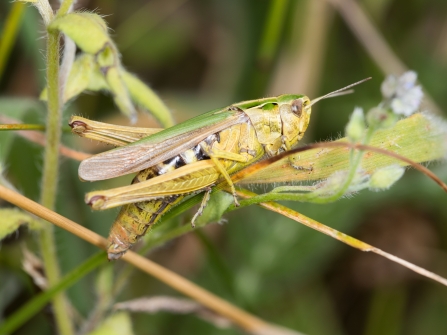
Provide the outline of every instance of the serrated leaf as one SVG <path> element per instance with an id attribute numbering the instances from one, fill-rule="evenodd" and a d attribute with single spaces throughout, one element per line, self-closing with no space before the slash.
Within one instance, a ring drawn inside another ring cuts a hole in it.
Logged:
<path id="1" fill-rule="evenodd" d="M 92 13 L 70 13 L 56 18 L 48 27 L 49 30 L 58 30 L 64 33 L 72 39 L 80 49 L 87 53 L 96 54 L 104 48 L 108 44 L 114 45 L 108 34 L 107 30 L 107 26 L 104 20 L 99 15 Z"/>
<path id="2" fill-rule="evenodd" d="M 114 314 L 113 314 L 102 323 L 98 328 L 88 334 L 91 335 L 124 335 L 122 334 L 131 335 L 133 334 L 131 319 L 128 313 L 124 312 L 119 312 Z"/>
<path id="3" fill-rule="evenodd" d="M 0 211 L 0 239 L 2 239 L 16 231 L 20 226 L 24 225 L 28 225 L 29 229 L 34 230 L 38 230 L 42 227 L 39 221 L 29 214 L 22 211 L 18 209 L 2 208 Z"/>

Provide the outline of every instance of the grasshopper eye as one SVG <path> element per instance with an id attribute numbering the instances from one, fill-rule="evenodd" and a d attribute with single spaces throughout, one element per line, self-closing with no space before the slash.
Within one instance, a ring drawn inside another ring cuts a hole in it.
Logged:
<path id="1" fill-rule="evenodd" d="M 303 108 L 303 100 L 301 99 L 297 99 L 292 102 L 291 110 L 297 117 L 301 117 Z"/>

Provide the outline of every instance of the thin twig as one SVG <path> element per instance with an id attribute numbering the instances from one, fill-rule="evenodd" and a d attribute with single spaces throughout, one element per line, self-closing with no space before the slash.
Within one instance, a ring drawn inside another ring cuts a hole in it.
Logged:
<path id="1" fill-rule="evenodd" d="M 5 129 L 9 129 L 13 127 L 16 129 L 37 129 L 43 127 L 45 130 L 45 126 L 37 125 L 32 125 L 20 124 L 18 120 L 2 115 L 0 115 L 0 122 L 15 123 L 13 124 L 8 124 L 0 125 L 0 130 Z M 46 141 L 45 136 L 41 133 L 37 131 L 23 130 L 24 131 L 19 130 L 14 133 L 17 134 L 27 139 L 32 142 L 40 145 L 44 147 L 46 146 Z M 64 156 L 78 161 L 81 161 L 88 158 L 92 156 L 92 154 L 76 151 L 67 147 L 60 143 L 59 149 L 59 153 Z"/>
<path id="2" fill-rule="evenodd" d="M 45 125 L 37 124 L 24 124 L 18 123 L 16 124 L 1 124 L 0 127 L 0 131 L 23 130 L 45 130 Z"/>

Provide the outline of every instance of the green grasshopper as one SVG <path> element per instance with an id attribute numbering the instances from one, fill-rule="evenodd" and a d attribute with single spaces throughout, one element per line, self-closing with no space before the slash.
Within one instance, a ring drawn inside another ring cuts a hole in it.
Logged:
<path id="1" fill-rule="evenodd" d="M 96 210 L 101 210 L 123 205 L 109 235 L 108 259 L 118 259 L 136 243 L 138 239 L 170 209 L 189 195 L 194 193 L 205 192 L 200 208 L 192 220 L 192 224 L 202 212 L 209 198 L 212 186 L 225 179 L 233 193 L 235 204 L 238 205 L 234 187 L 230 176 L 264 157 L 270 157 L 291 149 L 301 140 L 309 124 L 312 105 L 322 99 L 349 93 L 348 89 L 369 79 L 363 80 L 315 99 L 311 101 L 307 96 L 289 94 L 237 103 L 225 108 L 214 110 L 167 129 L 151 129 L 115 126 L 91 121 L 78 117 L 73 117 L 69 123 L 74 132 L 82 136 L 121 146 L 82 161 L 79 168 L 79 179 L 86 181 L 94 181 L 107 179 L 138 172 L 131 185 L 104 191 L 89 192 L 86 196 L 86 203 Z"/>

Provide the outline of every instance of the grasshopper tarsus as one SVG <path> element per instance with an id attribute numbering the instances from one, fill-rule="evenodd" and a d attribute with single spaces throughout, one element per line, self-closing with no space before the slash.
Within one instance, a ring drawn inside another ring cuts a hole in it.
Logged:
<path id="1" fill-rule="evenodd" d="M 205 189 L 205 193 L 202 200 L 201 204 L 198 210 L 193 217 L 191 221 L 191 224 L 192 228 L 195 228 L 195 222 L 197 218 L 203 214 L 203 210 L 204 210 L 210 198 L 211 191 L 212 191 L 211 187 L 206 187 Z"/>
<path id="2" fill-rule="evenodd" d="M 312 172 L 313 170 L 313 166 L 307 167 L 291 164 L 291 166 L 295 169 L 299 171 L 305 171 Z"/>

